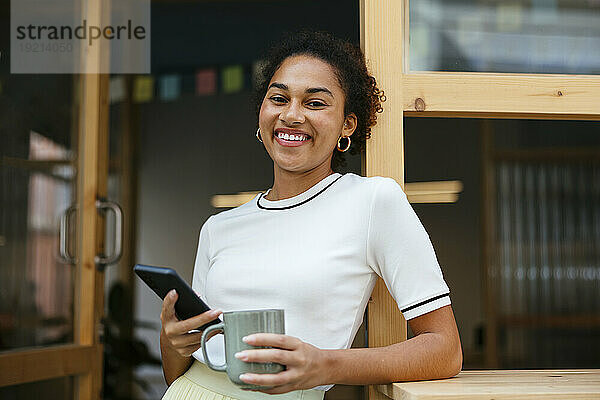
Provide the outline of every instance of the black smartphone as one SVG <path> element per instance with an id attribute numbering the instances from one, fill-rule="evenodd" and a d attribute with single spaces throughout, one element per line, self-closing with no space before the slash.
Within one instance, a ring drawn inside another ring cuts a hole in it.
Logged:
<path id="1" fill-rule="evenodd" d="M 178 299 L 175 305 L 175 312 L 178 319 L 182 320 L 190 318 L 200 314 L 211 309 L 205 303 L 183 279 L 179 276 L 175 270 L 165 267 L 160 267 L 136 264 L 134 268 L 135 273 L 163 300 L 170 290 L 175 289 L 178 294 Z M 203 330 L 210 326 L 222 322 L 217 318 L 196 329 Z"/>

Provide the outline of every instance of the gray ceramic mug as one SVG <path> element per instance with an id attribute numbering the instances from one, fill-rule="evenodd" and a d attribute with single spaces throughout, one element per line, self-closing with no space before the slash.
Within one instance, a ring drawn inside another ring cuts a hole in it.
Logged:
<path id="1" fill-rule="evenodd" d="M 270 387 L 245 383 L 238 378 L 242 373 L 275 374 L 285 370 L 285 366 L 278 363 L 272 363 L 247 362 L 237 359 L 234 355 L 238 352 L 249 349 L 268 348 L 272 346 L 252 346 L 242 341 L 242 337 L 255 333 L 268 333 L 285 334 L 284 309 L 265 309 L 263 310 L 231 311 L 223 313 L 223 322 L 211 326 L 204 330 L 201 339 L 202 353 L 207 366 L 215 371 L 225 371 L 231 381 L 242 389 L 266 389 Z M 209 361 L 206 349 L 206 342 L 208 334 L 213 331 L 220 331 L 224 333 L 225 353 L 225 365 L 215 365 Z"/>

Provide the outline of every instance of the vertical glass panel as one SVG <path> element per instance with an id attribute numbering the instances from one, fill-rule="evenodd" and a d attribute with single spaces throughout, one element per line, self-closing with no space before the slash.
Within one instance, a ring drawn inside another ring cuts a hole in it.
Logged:
<path id="1" fill-rule="evenodd" d="M 410 35 L 409 62 L 411 71 L 459 71 L 482 72 L 528 73 L 600 74 L 600 2 L 594 1 L 535 0 L 531 1 L 477 0 L 426 0 L 410 2 Z"/>
<path id="2" fill-rule="evenodd" d="M 405 118 L 405 173 L 407 182 L 461 180 L 464 188 L 455 204 L 412 204 L 431 239 L 449 287 L 464 350 L 464 365 L 467 370 L 485 368 L 485 343 L 487 322 L 495 321 L 497 328 L 497 367 L 510 369 L 529 368 L 596 368 L 598 364 L 600 324 L 600 156 L 600 123 L 584 121 L 487 120 L 439 118 Z M 485 232 L 490 232 L 489 256 L 485 258 Z M 484 290 L 486 277 L 490 278 L 491 290 Z M 490 143 L 489 150 L 483 146 L 484 137 Z M 493 311 L 486 308 L 486 302 L 493 304 Z M 486 195 L 485 187 L 491 187 L 491 193 Z"/>
<path id="3" fill-rule="evenodd" d="M 502 302 L 501 313 L 508 315 L 540 314 L 571 315 L 579 313 L 595 313 L 600 307 L 600 296 L 597 291 L 597 275 L 600 271 L 600 265 L 596 265 L 598 256 L 600 217 L 600 163 L 583 159 L 563 160 L 550 160 L 500 159 L 495 167 L 497 200 L 496 214 L 497 264 Z M 545 295 L 536 296 L 537 291 Z"/>
<path id="4" fill-rule="evenodd" d="M 70 400 L 74 398 L 74 377 L 69 376 L 59 378 L 36 382 L 6 387 L 0 387 L 0 399 L 7 400 L 38 399 L 46 399 L 50 398 L 54 400 Z"/>
<path id="5" fill-rule="evenodd" d="M 75 202 L 75 171 L 78 106 L 74 95 L 79 77 L 75 75 L 27 75 L 10 73 L 10 62 L 5 62 L 11 55 L 3 50 L 2 57 L 5 61 L 0 63 L 0 351 L 73 342 L 73 325 L 74 265 L 61 259 L 59 249 L 59 223 L 61 215 Z M 0 26 L 9 26 L 9 1 L 0 4 Z M 69 243 L 67 253 L 74 254 L 76 236 L 73 231 L 64 236 Z M 2 34 L 0 38 L 0 49 L 10 49 L 9 36 Z M 74 230 L 77 221 L 73 213 L 70 225 Z"/>
<path id="6" fill-rule="evenodd" d="M 36 76 L 27 78 L 12 76 L 4 81 L 2 101 L 9 111 L 0 115 L 0 350 L 72 342 L 73 328 L 73 281 L 74 265 L 61 260 L 59 252 L 59 218 L 74 201 L 74 180 L 75 176 L 72 131 L 73 106 L 72 102 L 73 78 L 62 76 Z M 75 235 L 71 232 L 66 232 L 71 246 L 66 250 L 73 255 Z M 74 227 L 75 221 L 72 217 L 70 226 Z"/>

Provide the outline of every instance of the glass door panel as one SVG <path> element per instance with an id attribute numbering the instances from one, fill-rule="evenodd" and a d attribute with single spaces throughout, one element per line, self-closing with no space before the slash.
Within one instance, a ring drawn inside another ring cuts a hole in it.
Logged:
<path id="1" fill-rule="evenodd" d="M 73 342 L 73 305 L 75 265 L 62 258 L 59 250 L 60 218 L 75 201 L 75 162 L 77 157 L 76 126 L 78 108 L 74 100 L 74 77 L 69 75 L 10 75 L 3 69 L 0 77 L 2 84 L 0 123 L 0 351 Z M 73 254 L 76 234 L 65 231 L 66 253 Z M 75 212 L 72 216 L 70 226 L 75 227 Z"/>

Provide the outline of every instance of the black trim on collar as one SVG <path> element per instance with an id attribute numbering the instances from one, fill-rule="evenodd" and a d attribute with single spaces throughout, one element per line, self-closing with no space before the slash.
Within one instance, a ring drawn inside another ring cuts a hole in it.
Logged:
<path id="1" fill-rule="evenodd" d="M 259 208 L 267 210 L 283 210 L 293 208 L 301 205 L 313 199 L 323 192 L 332 185 L 338 180 L 344 176 L 344 173 L 337 178 L 315 194 L 307 199 L 296 204 L 291 205 L 283 207 L 267 207 L 263 206 L 260 204 L 260 200 L 262 197 L 266 192 L 261 193 L 258 197 L 256 203 Z"/>

